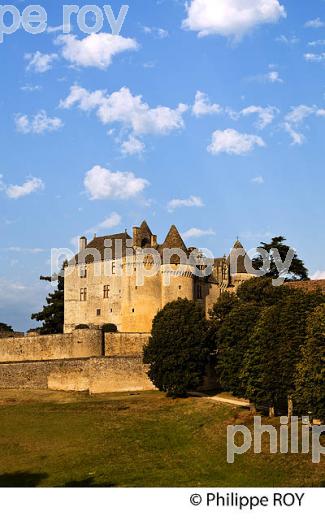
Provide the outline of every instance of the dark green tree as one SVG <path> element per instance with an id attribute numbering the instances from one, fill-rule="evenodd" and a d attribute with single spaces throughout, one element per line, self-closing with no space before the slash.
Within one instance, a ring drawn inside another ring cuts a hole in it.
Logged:
<path id="1" fill-rule="evenodd" d="M 320 293 L 305 293 L 299 290 L 291 290 L 287 299 L 264 309 L 254 329 L 250 339 L 250 347 L 246 353 L 241 376 L 247 383 L 247 396 L 255 403 L 264 407 L 275 408 L 275 410 L 283 410 L 289 398 L 293 396 L 296 370 L 297 365 L 301 358 L 301 352 L 302 346 L 305 342 L 307 333 L 307 320 L 310 313 L 319 305 L 325 301 L 325 296 Z"/>
<path id="2" fill-rule="evenodd" d="M 0 332 L 13 332 L 13 328 L 10 326 L 4 323 L 0 323 Z"/>
<path id="3" fill-rule="evenodd" d="M 222 323 L 216 336 L 217 340 L 216 367 L 216 372 L 218 381 L 222 389 L 231 392 L 237 396 L 246 397 L 246 382 L 243 377 L 239 378 L 242 370 L 244 357 L 250 346 L 250 337 L 261 313 L 261 307 L 253 303 L 237 303 L 225 318 Z"/>
<path id="4" fill-rule="evenodd" d="M 325 420 L 325 303 L 315 309 L 309 316 L 307 326 L 307 339 L 302 349 L 301 356 L 301 360 L 298 364 L 295 379 L 294 405 L 300 415 L 305 415 L 311 412 L 313 416 L 321 420 Z"/>
<path id="5" fill-rule="evenodd" d="M 238 303 L 238 299 L 236 295 L 228 292 L 223 292 L 215 304 L 210 312 L 210 316 L 211 320 L 218 323 L 222 323 L 223 321 Z"/>
<path id="6" fill-rule="evenodd" d="M 47 282 L 57 281 L 57 288 L 54 292 L 50 293 L 46 299 L 47 304 L 43 306 L 43 310 L 40 312 L 32 315 L 31 319 L 42 322 L 42 326 L 38 329 L 41 335 L 62 334 L 64 325 L 64 273 L 63 268 L 58 276 L 55 277 L 41 276 L 40 279 Z"/>
<path id="7" fill-rule="evenodd" d="M 263 276 L 253 278 L 241 284 L 237 291 L 238 300 L 243 303 L 252 303 L 263 307 L 273 305 L 285 300 L 291 295 L 293 289 L 288 286 L 288 284 L 284 284 L 280 286 L 274 287 L 270 278 Z"/>
<path id="8" fill-rule="evenodd" d="M 294 255 L 288 274 L 281 272 L 279 272 L 275 262 L 273 250 L 277 250 L 281 258 L 282 262 L 284 262 L 287 256 L 290 247 L 283 242 L 286 242 L 286 238 L 282 236 L 272 238 L 271 243 L 261 243 L 260 247 L 264 249 L 269 253 L 270 265 L 270 269 L 267 271 L 263 271 L 264 275 L 273 279 L 285 277 L 288 280 L 308 280 L 308 271 L 302 260 L 298 258 L 297 254 Z M 255 270 L 263 270 L 263 257 L 260 255 L 253 260 L 253 266 Z"/>
<path id="9" fill-rule="evenodd" d="M 187 391 L 196 389 L 202 384 L 206 370 L 210 360 L 211 344 L 209 340 L 209 326 L 202 306 L 198 303 L 183 298 L 166 305 L 154 318 L 151 336 L 147 345 L 144 350 L 144 362 L 150 366 L 148 374 L 151 380 L 159 390 L 166 392 L 168 396 L 185 396 Z"/>

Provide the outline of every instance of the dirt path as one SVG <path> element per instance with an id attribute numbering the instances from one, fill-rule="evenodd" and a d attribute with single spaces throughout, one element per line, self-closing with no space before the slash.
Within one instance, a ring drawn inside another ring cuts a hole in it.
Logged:
<path id="1" fill-rule="evenodd" d="M 208 399 L 219 402 L 224 404 L 228 404 L 250 408 L 250 401 L 242 399 L 236 398 L 229 398 L 216 395 L 217 396 L 208 397 Z"/>

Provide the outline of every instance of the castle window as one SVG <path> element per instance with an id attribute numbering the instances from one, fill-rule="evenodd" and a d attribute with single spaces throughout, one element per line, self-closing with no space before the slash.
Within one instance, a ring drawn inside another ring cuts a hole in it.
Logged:
<path id="1" fill-rule="evenodd" d="M 100 316 L 101 314 L 101 309 L 97 309 L 97 313 L 96 311 L 97 316 Z"/>
<path id="2" fill-rule="evenodd" d="M 81 266 L 79 269 L 79 274 L 80 278 L 84 278 L 83 279 L 87 278 L 87 267 L 85 266 Z"/>
<path id="3" fill-rule="evenodd" d="M 116 274 L 115 267 L 116 269 L 116 265 L 115 262 L 112 262 L 112 275 Z"/>
<path id="4" fill-rule="evenodd" d="M 197 298 L 198 299 L 202 299 L 203 295 L 202 297 L 202 285 L 198 284 L 196 288 Z"/>
<path id="5" fill-rule="evenodd" d="M 135 313 L 135 309 L 133 307 L 132 312 L 133 313 Z"/>
<path id="6" fill-rule="evenodd" d="M 80 301 L 87 301 L 87 288 L 83 288 L 81 289 L 80 290 Z"/>
<path id="7" fill-rule="evenodd" d="M 179 286 L 179 290 L 183 289 L 182 288 L 182 286 Z"/>
<path id="8" fill-rule="evenodd" d="M 111 285 L 105 285 L 104 288 L 104 296 L 103 294 L 104 299 L 105 299 L 109 298 L 110 286 Z"/>

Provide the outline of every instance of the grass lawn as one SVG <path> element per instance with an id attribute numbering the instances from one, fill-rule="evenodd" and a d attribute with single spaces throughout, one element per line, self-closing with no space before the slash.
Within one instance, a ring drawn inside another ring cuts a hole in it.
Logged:
<path id="1" fill-rule="evenodd" d="M 229 424 L 240 423 L 252 424 L 250 414 L 242 409 L 198 398 L 170 400 L 158 392 L 143 393 L 138 395 L 116 394 L 94 396 L 56 392 L 1 390 L 0 398 L 0 486 L 165 486 L 182 487 L 193 486 L 319 486 L 324 484 L 324 464 L 311 464 L 311 455 L 271 455 L 267 453 L 267 443 L 263 448 L 263 453 L 258 455 L 251 452 L 237 457 L 234 464 L 226 464 L 226 429 Z"/>

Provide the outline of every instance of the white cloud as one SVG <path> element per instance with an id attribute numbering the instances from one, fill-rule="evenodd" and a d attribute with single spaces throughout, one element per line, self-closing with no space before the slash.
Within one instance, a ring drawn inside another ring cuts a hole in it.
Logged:
<path id="1" fill-rule="evenodd" d="M 313 46 L 311 47 L 320 46 L 324 46 L 325 44 L 325 40 L 318 40 L 314 41 L 308 42 L 308 46 Z"/>
<path id="2" fill-rule="evenodd" d="M 113 228 L 117 226 L 121 223 L 121 216 L 115 212 L 114 211 L 111 215 L 95 226 L 91 228 L 86 231 L 86 234 L 91 233 L 96 233 L 96 232 L 105 230 Z"/>
<path id="3" fill-rule="evenodd" d="M 316 54 L 314 53 L 305 53 L 304 56 L 305 61 L 310 62 L 317 62 L 317 63 L 325 61 L 325 53 Z"/>
<path id="4" fill-rule="evenodd" d="M 118 91 L 108 94 L 104 91 L 98 91 L 90 92 L 83 88 L 76 85 L 70 88 L 70 93 L 67 98 L 60 103 L 61 108 L 69 109 L 76 105 L 84 111 L 96 110 L 97 118 L 105 125 L 111 125 L 117 123 L 131 129 L 133 133 L 137 135 L 150 134 L 168 134 L 173 131 L 184 128 L 183 113 L 188 109 L 187 105 L 181 104 L 175 109 L 163 106 L 152 108 L 143 100 L 141 95 L 134 96 L 128 88 L 124 87 Z"/>
<path id="5" fill-rule="evenodd" d="M 280 111 L 275 107 L 270 106 L 266 107 L 252 105 L 245 108 L 239 112 L 228 111 L 229 115 L 234 119 L 236 119 L 241 116 L 245 117 L 253 115 L 257 115 L 258 118 L 256 124 L 257 128 L 263 129 L 272 123 L 275 117 Z"/>
<path id="6" fill-rule="evenodd" d="M 84 181 L 84 185 L 91 200 L 110 199 L 129 199 L 138 195 L 150 184 L 146 179 L 136 177 L 133 172 L 112 172 L 109 170 L 98 165 L 89 170 L 86 174 Z"/>
<path id="7" fill-rule="evenodd" d="M 205 206 L 201 198 L 197 196 L 191 196 L 187 199 L 173 199 L 169 202 L 167 206 L 169 211 L 171 212 L 178 208 L 183 207 L 201 207 Z"/>
<path id="8" fill-rule="evenodd" d="M 317 271 L 316 272 L 311 278 L 313 280 L 325 280 L 325 271 L 319 271 L 321 270 Z"/>
<path id="9" fill-rule="evenodd" d="M 155 68 L 157 63 L 154 61 L 148 61 L 143 64 L 143 68 L 147 69 L 151 69 Z"/>
<path id="10" fill-rule="evenodd" d="M 27 71 L 32 71 L 38 73 L 44 73 L 51 69 L 54 61 L 58 59 L 58 55 L 54 53 L 48 54 L 44 54 L 38 51 L 34 53 L 29 53 L 25 54 L 25 60 L 29 60 L 26 68 Z"/>
<path id="11" fill-rule="evenodd" d="M 29 178 L 21 185 L 6 185 L 2 180 L 2 176 L 0 176 L 0 191 L 4 191 L 8 198 L 13 199 L 18 199 L 29 195 L 34 192 L 44 189 L 44 185 L 43 181 L 39 178 L 33 177 Z"/>
<path id="12" fill-rule="evenodd" d="M 41 91 L 42 89 L 42 87 L 38 85 L 30 85 L 26 84 L 28 85 L 24 85 L 19 89 L 25 92 L 32 92 Z"/>
<path id="13" fill-rule="evenodd" d="M 284 128 L 290 136 L 292 140 L 292 145 L 301 145 L 303 144 L 305 140 L 305 136 L 300 132 L 299 132 L 292 127 L 293 126 L 286 122 L 284 124 Z"/>
<path id="14" fill-rule="evenodd" d="M 58 32 L 64 32 L 65 29 L 68 33 L 69 32 L 71 28 L 69 24 L 65 26 L 64 25 L 54 26 L 48 26 L 46 32 L 50 34 Z"/>
<path id="15" fill-rule="evenodd" d="M 305 27 L 308 28 L 313 28 L 318 29 L 316 28 L 321 28 L 325 27 L 325 22 L 323 22 L 318 16 L 318 18 L 311 20 L 310 20 L 305 23 Z"/>
<path id="16" fill-rule="evenodd" d="M 262 185 L 260 184 L 264 184 L 265 181 L 263 176 L 258 176 L 251 179 L 251 181 L 252 183 Z"/>
<path id="17" fill-rule="evenodd" d="M 212 141 L 207 150 L 213 155 L 217 155 L 221 153 L 226 153 L 230 155 L 244 155 L 253 150 L 255 146 L 263 147 L 266 146 L 262 138 L 256 135 L 242 134 L 233 129 L 227 129 L 223 131 L 216 130 L 212 135 Z"/>
<path id="18" fill-rule="evenodd" d="M 92 33 L 83 39 L 78 40 L 76 36 L 71 34 L 57 36 L 56 43 L 63 46 L 62 51 L 62 55 L 67 61 L 76 66 L 83 67 L 93 67 L 105 70 L 111 65 L 114 55 L 121 53 L 125 51 L 138 50 L 138 43 L 133 38 L 125 38 L 119 35 L 114 35 L 107 33 Z"/>
<path id="19" fill-rule="evenodd" d="M 126 155 L 140 155 L 144 152 L 145 148 L 145 144 L 134 136 L 130 135 L 128 139 L 121 144 L 121 149 L 123 154 Z"/>
<path id="20" fill-rule="evenodd" d="M 144 33 L 152 36 L 158 39 L 164 39 L 168 37 L 169 36 L 169 32 L 165 29 L 157 27 L 153 27 L 145 26 L 143 28 Z"/>
<path id="21" fill-rule="evenodd" d="M 320 109 L 316 106 L 299 105 L 292 108 L 285 117 L 285 120 L 283 126 L 287 133 L 291 136 L 293 145 L 302 145 L 305 140 L 305 136 L 300 130 L 300 128 L 303 124 L 305 120 L 309 117 L 313 115 L 319 117 L 325 117 L 325 109 Z"/>
<path id="22" fill-rule="evenodd" d="M 286 45 L 293 45 L 298 44 L 300 40 L 296 36 L 292 36 L 288 37 L 284 35 L 280 35 L 280 36 L 276 38 L 276 42 L 285 44 Z"/>
<path id="23" fill-rule="evenodd" d="M 321 117 L 325 117 L 325 109 L 317 109 L 315 113 L 317 115 L 315 116 Z"/>
<path id="24" fill-rule="evenodd" d="M 305 105 L 297 105 L 299 106 L 292 107 L 289 113 L 285 116 L 286 121 L 293 124 L 297 124 L 302 122 L 308 117 L 312 114 L 315 113 L 316 108 L 314 107 L 309 106 Z"/>
<path id="25" fill-rule="evenodd" d="M 63 125 L 62 119 L 55 117 L 48 117 L 46 111 L 42 110 L 30 118 L 26 115 L 21 114 L 17 114 L 15 117 L 16 130 L 21 133 L 26 134 L 32 133 L 35 134 L 43 134 L 47 132 L 51 132 L 59 130 Z"/>
<path id="26" fill-rule="evenodd" d="M 183 233 L 182 234 L 183 238 L 186 239 L 193 238 L 197 238 L 205 236 L 214 236 L 215 234 L 215 232 L 211 229 L 209 229 L 205 230 L 197 228 L 194 227 Z"/>
<path id="27" fill-rule="evenodd" d="M 256 81 L 262 83 L 270 83 L 274 84 L 278 83 L 280 84 L 284 83 L 283 79 L 280 77 L 280 73 L 276 70 L 274 65 L 269 65 L 269 69 L 271 69 L 270 71 L 264 74 L 261 74 L 248 78 L 249 81 Z"/>
<path id="28" fill-rule="evenodd" d="M 280 76 L 278 71 L 273 70 L 266 74 L 265 78 L 266 80 L 267 81 L 271 83 L 283 83 L 283 79 Z"/>
<path id="29" fill-rule="evenodd" d="M 192 108 L 192 113 L 197 117 L 203 116 L 211 114 L 217 114 L 223 111 L 220 105 L 211 103 L 209 97 L 204 93 L 200 91 L 196 92 L 195 100 L 194 104 Z"/>
<path id="30" fill-rule="evenodd" d="M 200 37 L 216 34 L 228 37 L 235 37 L 235 39 L 239 39 L 245 34 L 261 24 L 278 22 L 282 17 L 286 17 L 286 12 L 284 7 L 280 4 L 278 0 L 217 0 L 192 0 L 186 4 L 187 17 L 183 22 L 182 27 L 189 30 L 196 31 Z"/>

